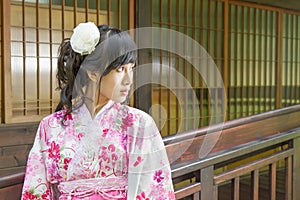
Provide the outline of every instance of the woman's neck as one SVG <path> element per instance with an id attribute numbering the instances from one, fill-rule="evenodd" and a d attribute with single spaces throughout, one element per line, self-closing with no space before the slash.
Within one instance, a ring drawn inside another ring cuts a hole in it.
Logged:
<path id="1" fill-rule="evenodd" d="M 86 98 L 85 102 L 84 102 L 92 117 L 93 118 L 94 118 L 96 114 L 104 107 L 102 106 L 106 105 L 109 100 L 109 99 L 101 95 L 97 86 L 93 83 L 91 83 L 86 89 L 85 94 Z"/>

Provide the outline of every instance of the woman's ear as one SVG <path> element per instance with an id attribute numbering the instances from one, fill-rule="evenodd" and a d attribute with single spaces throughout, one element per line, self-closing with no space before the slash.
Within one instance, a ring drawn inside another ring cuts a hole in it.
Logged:
<path id="1" fill-rule="evenodd" d="M 94 82 L 98 82 L 100 74 L 99 76 L 99 73 L 93 72 L 88 70 L 87 73 L 88 76 L 90 80 L 92 80 Z"/>

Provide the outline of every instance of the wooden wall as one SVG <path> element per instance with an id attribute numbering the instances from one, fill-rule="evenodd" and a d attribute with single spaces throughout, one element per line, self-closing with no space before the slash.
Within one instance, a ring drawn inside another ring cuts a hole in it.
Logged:
<path id="1" fill-rule="evenodd" d="M 31 148 L 36 132 L 38 126 L 37 122 L 33 123 L 14 124 L 8 125 L 0 125 L 0 177 L 5 175 L 14 174 L 19 172 L 23 172 L 25 169 L 28 154 Z"/>

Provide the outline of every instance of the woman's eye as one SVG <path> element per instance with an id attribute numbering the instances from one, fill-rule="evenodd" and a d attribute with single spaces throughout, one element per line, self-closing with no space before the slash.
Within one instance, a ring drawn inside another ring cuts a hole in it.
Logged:
<path id="1" fill-rule="evenodd" d="M 133 71 L 135 67 L 136 66 L 131 66 L 127 67 L 127 69 L 126 67 L 122 66 L 118 67 L 116 70 L 117 72 L 121 72 L 125 70 L 125 68 L 128 70 L 125 71 Z"/>
<path id="2" fill-rule="evenodd" d="M 133 71 L 135 68 L 135 66 L 131 67 L 130 66 L 130 71 Z"/>
<path id="3" fill-rule="evenodd" d="M 116 71 L 120 72 L 124 71 L 124 67 L 122 66 L 116 69 L 118 70 Z"/>

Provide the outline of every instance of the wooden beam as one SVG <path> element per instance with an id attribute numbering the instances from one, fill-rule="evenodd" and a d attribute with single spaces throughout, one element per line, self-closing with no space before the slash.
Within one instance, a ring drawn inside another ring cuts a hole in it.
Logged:
<path id="1" fill-rule="evenodd" d="M 294 10 L 300 11 L 300 1 L 296 0 L 243 0 L 241 1 L 251 2 L 257 4 L 270 6 L 282 8 Z"/>

